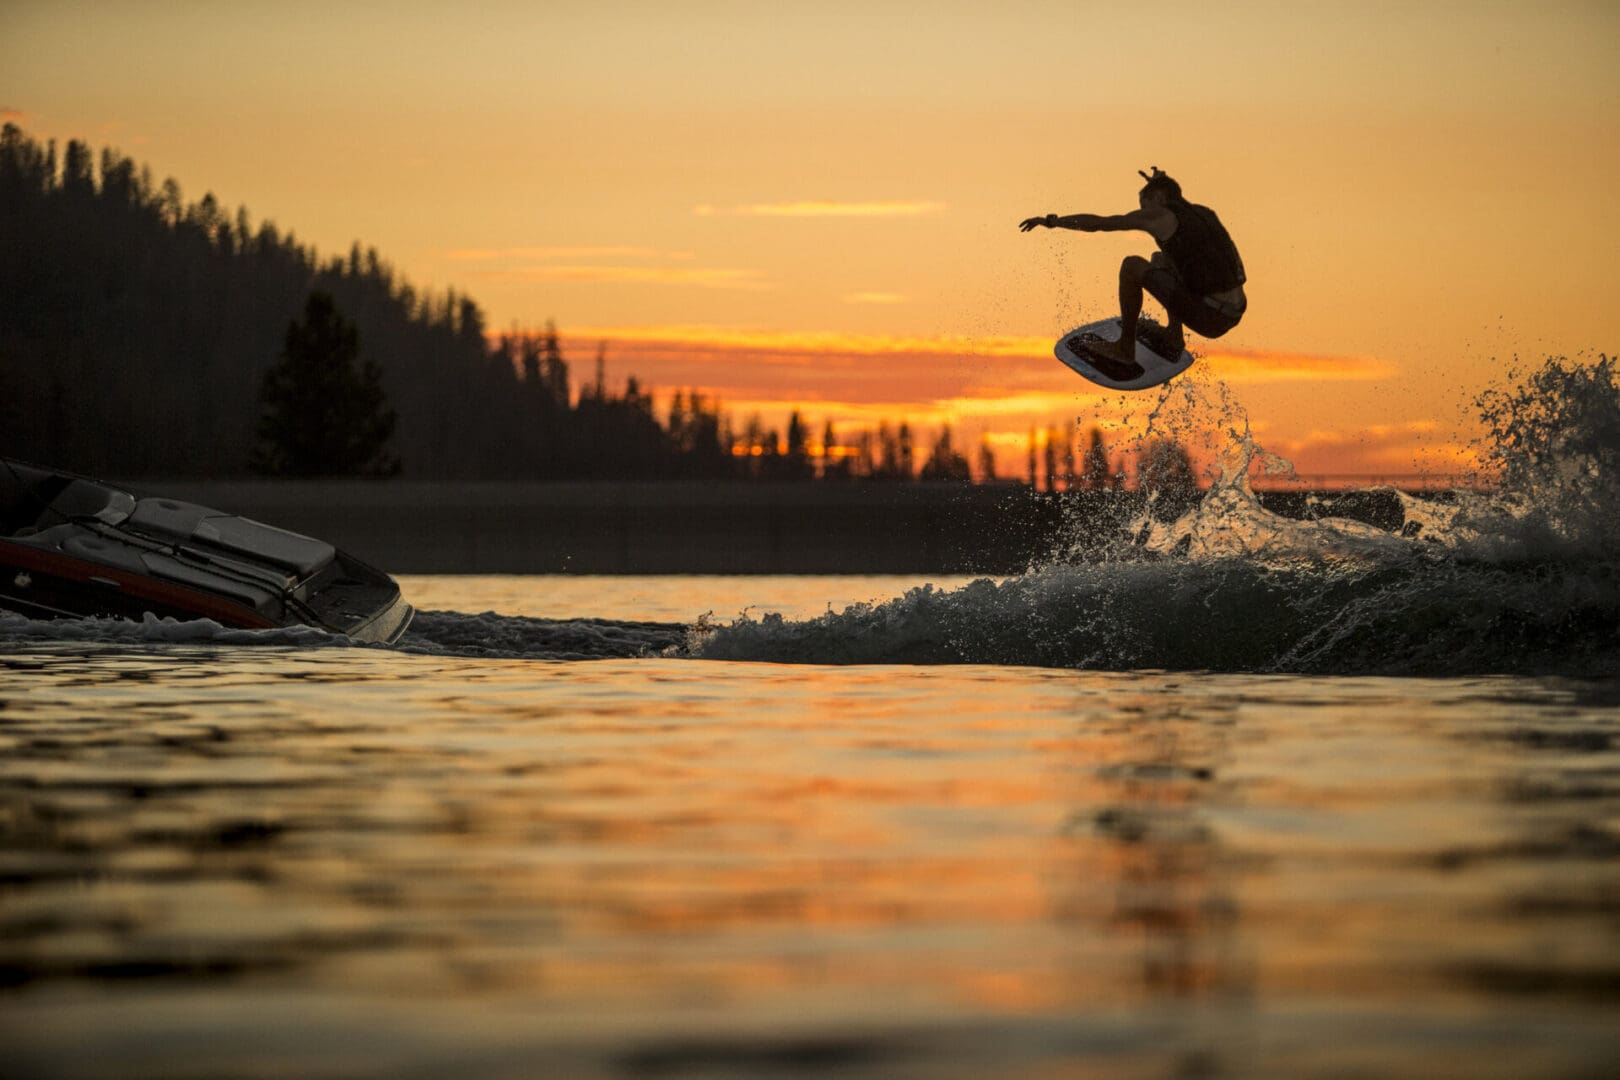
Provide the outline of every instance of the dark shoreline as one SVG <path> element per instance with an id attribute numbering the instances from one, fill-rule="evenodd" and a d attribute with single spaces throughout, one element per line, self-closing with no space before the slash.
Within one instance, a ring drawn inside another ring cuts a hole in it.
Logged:
<path id="1" fill-rule="evenodd" d="M 692 483 L 431 483 L 392 481 L 143 481 L 129 484 L 135 491 L 195 502 L 326 540 L 392 573 L 808 574 L 915 573 L 1013 574 L 1049 557 L 1059 545 L 1085 550 L 1140 511 L 1142 496 L 1131 492 L 1033 493 L 1024 485 Z M 1401 522 L 1395 497 L 1358 492 L 1350 514 L 1390 529 Z M 1264 505 L 1287 516 L 1305 516 L 1308 492 L 1264 492 Z"/>

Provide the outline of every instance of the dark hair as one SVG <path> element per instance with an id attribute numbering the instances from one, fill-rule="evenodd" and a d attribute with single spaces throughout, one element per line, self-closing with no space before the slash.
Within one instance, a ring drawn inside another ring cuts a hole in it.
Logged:
<path id="1" fill-rule="evenodd" d="M 1162 191 L 1169 201 L 1180 201 L 1183 197 L 1179 184 L 1167 174 L 1153 166 L 1151 176 L 1146 172 L 1139 171 L 1139 175 L 1143 176 L 1147 182 L 1138 194 L 1146 194 L 1153 191 Z"/>

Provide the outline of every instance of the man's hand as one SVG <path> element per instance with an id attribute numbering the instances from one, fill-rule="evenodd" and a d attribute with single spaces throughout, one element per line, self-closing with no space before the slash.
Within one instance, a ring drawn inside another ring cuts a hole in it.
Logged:
<path id="1" fill-rule="evenodd" d="M 1026 232 L 1030 231 L 1037 226 L 1052 227 L 1057 219 L 1056 214 L 1049 214 L 1042 217 L 1032 217 L 1021 222 L 1019 227 L 1022 232 Z"/>

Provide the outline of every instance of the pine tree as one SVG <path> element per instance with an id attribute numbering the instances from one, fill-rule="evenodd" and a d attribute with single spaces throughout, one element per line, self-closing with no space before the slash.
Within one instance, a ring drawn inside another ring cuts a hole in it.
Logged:
<path id="1" fill-rule="evenodd" d="M 837 440 L 832 420 L 827 420 L 824 425 L 821 441 L 819 459 L 820 463 L 819 476 L 822 480 L 848 476 L 848 468 L 847 461 L 840 460 L 836 454 Z"/>
<path id="2" fill-rule="evenodd" d="M 988 432 L 982 432 L 978 449 L 979 471 L 979 482 L 987 484 L 998 482 L 994 452 Z"/>
<path id="3" fill-rule="evenodd" d="M 1137 489 L 1145 493 L 1156 493 L 1172 498 L 1186 498 L 1196 495 L 1199 490 L 1197 475 L 1187 449 L 1174 439 L 1153 439 L 1139 452 L 1137 460 Z"/>
<path id="4" fill-rule="evenodd" d="M 1044 469 L 1045 487 L 1046 493 L 1053 493 L 1057 491 L 1058 451 L 1058 430 L 1050 427 L 1045 433 L 1045 439 L 1042 454 Z"/>
<path id="5" fill-rule="evenodd" d="M 931 481 L 958 482 L 965 483 L 971 481 L 971 471 L 967 459 L 955 450 L 951 425 L 944 424 L 928 458 L 921 470 L 920 479 Z"/>
<path id="6" fill-rule="evenodd" d="M 552 400 L 561 408 L 567 409 L 571 402 L 571 392 L 569 378 L 569 367 L 562 353 L 555 322 L 548 320 L 542 346 L 541 368 L 543 382 Z"/>
<path id="7" fill-rule="evenodd" d="M 808 429 L 799 410 L 795 409 L 791 414 L 787 430 L 785 459 L 781 464 L 781 472 L 784 479 L 797 481 L 811 479 L 813 475 L 813 466 L 809 455 Z"/>
<path id="8" fill-rule="evenodd" d="M 1088 446 L 1082 460 L 1079 486 L 1086 490 L 1104 490 L 1112 486 L 1113 471 L 1110 465 L 1101 432 L 1093 426 L 1088 435 Z"/>
<path id="9" fill-rule="evenodd" d="M 361 362 L 358 330 L 337 309 L 331 294 L 316 291 L 307 298 L 303 322 L 289 322 L 280 361 L 266 372 L 260 394 L 263 411 L 258 428 L 260 443 L 253 460 L 255 471 L 290 477 L 357 475 L 390 475 L 399 471 L 399 462 L 384 452 L 398 420 L 382 389 L 380 366 L 371 358 Z"/>

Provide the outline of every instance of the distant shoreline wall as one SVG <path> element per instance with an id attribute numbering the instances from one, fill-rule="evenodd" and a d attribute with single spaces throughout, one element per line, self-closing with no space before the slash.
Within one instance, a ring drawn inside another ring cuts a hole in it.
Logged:
<path id="1" fill-rule="evenodd" d="M 1053 501 L 1017 485 L 686 483 L 447 483 L 339 481 L 139 482 L 128 485 L 135 490 L 203 504 L 325 540 L 393 573 L 1007 573 L 1021 570 L 1047 551 L 1058 533 L 1062 515 Z"/>
<path id="2" fill-rule="evenodd" d="M 1135 493 L 1082 492 L 1049 497 L 1020 485 L 685 483 L 430 483 L 391 481 L 141 482 L 129 484 L 133 490 L 201 504 L 323 539 L 392 573 L 811 574 L 842 573 L 1016 573 L 1051 555 L 1057 546 L 1092 543 L 1142 506 Z M 1279 492 L 1274 500 L 1303 505 L 1304 494 Z"/>

